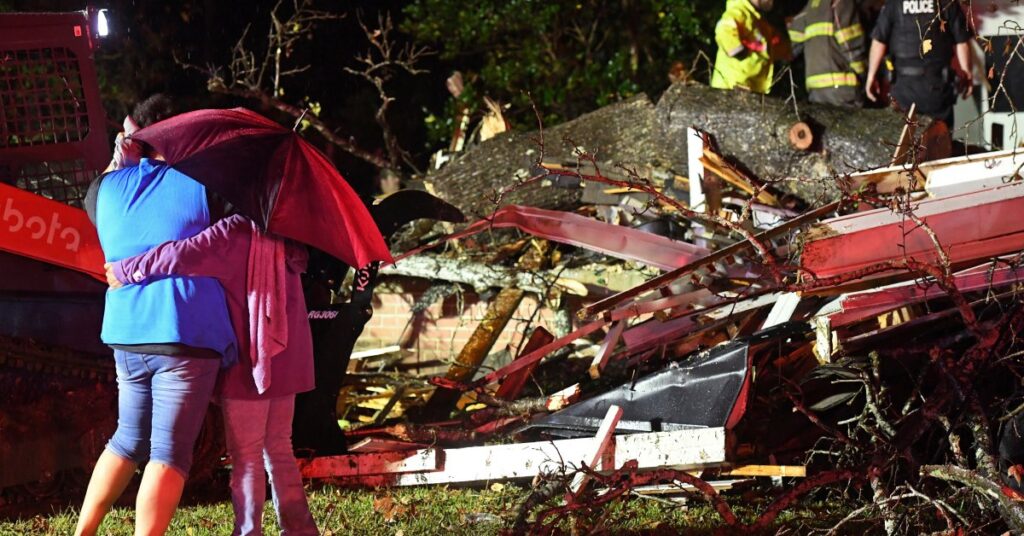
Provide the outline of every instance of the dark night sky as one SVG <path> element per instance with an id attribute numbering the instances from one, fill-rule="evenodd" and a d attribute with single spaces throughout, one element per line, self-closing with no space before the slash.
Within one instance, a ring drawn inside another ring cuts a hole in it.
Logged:
<path id="1" fill-rule="evenodd" d="M 224 65 L 230 60 L 232 47 L 247 25 L 251 25 L 250 36 L 263 40 L 269 20 L 269 13 L 278 0 L 184 0 L 173 2 L 146 0 L 99 0 L 89 5 L 108 9 L 112 33 L 95 56 L 109 119 L 117 125 L 134 101 L 158 90 L 176 95 L 187 108 L 257 105 L 207 93 L 202 73 L 186 72 L 174 63 L 172 53 L 196 65 Z M 343 72 L 343 66 L 354 66 L 353 57 L 369 46 L 357 23 L 359 13 L 369 26 L 375 25 L 378 14 L 390 11 L 398 24 L 405 1 L 352 0 L 316 3 L 318 8 L 347 15 L 342 21 L 324 23 L 316 33 L 315 39 L 300 47 L 294 58 L 297 63 L 310 63 L 310 71 L 287 82 L 283 100 L 298 105 L 304 95 L 322 104 L 322 117 L 344 135 L 353 137 L 362 147 L 379 152 L 381 145 L 379 130 L 372 117 L 377 105 L 376 93 L 365 81 Z M 448 95 L 442 82 L 448 73 L 445 67 L 427 62 L 431 74 L 397 79 L 394 84 L 396 101 L 389 116 L 403 146 L 422 163 L 427 155 L 422 117 L 424 108 L 440 109 Z M 0 4 L 16 11 L 34 12 L 82 10 L 86 5 L 80 0 L 8 0 Z M 372 183 L 374 168 L 340 152 L 334 153 L 337 165 L 353 185 L 366 192 Z M 290 119 L 266 110 L 259 110 L 286 124 Z M 321 140 L 311 133 L 309 138 L 323 147 Z"/>

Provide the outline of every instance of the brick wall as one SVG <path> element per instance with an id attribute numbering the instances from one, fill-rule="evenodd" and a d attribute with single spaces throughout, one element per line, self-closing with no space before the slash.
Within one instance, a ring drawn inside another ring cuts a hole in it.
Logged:
<path id="1" fill-rule="evenodd" d="M 453 359 L 460 351 L 486 313 L 488 302 L 475 293 L 468 291 L 436 301 L 418 315 L 413 315 L 412 306 L 419 301 L 428 286 L 414 283 L 403 283 L 401 290 L 378 288 L 373 299 L 374 313 L 356 344 L 356 350 L 365 350 L 400 344 L 416 351 L 415 356 L 408 361 L 424 362 Z M 492 349 L 492 353 L 505 349 L 509 344 L 518 345 L 529 325 L 529 319 L 537 311 L 539 304 L 535 296 L 528 294 L 524 299 Z M 532 325 L 541 325 L 554 332 L 553 311 L 545 307 L 541 309 Z M 486 297 L 492 298 L 496 293 Z"/>

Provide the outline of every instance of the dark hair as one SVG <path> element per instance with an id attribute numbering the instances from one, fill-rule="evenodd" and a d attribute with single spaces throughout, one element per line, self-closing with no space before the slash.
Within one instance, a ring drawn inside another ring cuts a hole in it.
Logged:
<path id="1" fill-rule="evenodd" d="M 132 119 L 141 129 L 153 124 L 176 114 L 173 100 L 165 94 L 161 93 L 157 93 L 152 95 L 136 105 L 131 114 Z"/>

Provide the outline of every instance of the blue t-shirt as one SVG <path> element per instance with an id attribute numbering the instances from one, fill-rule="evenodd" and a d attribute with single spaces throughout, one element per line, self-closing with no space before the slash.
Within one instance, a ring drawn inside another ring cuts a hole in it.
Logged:
<path id="1" fill-rule="evenodd" d="M 164 242 L 191 237 L 211 225 L 205 186 L 159 161 L 144 159 L 140 164 L 107 174 L 100 183 L 96 199 L 96 224 L 101 245 L 108 263 L 143 253 Z M 173 343 L 214 350 L 223 356 L 222 362 L 225 366 L 237 362 L 237 344 L 229 318 L 223 289 L 215 279 L 195 277 L 166 277 L 107 291 L 101 338 L 104 343 L 111 345 L 166 344 Z"/>

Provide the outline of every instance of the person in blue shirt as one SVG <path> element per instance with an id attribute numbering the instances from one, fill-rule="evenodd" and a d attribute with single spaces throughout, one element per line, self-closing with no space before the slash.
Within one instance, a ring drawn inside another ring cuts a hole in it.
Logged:
<path id="1" fill-rule="evenodd" d="M 223 289 L 215 279 L 199 277 L 168 277 L 107 292 L 101 339 L 114 350 L 118 387 L 118 427 L 95 466 L 85 497 L 76 530 L 78 535 L 92 535 L 141 464 L 146 463 L 136 502 L 136 535 L 164 534 L 177 507 L 191 465 L 192 451 L 213 393 L 219 370 L 237 361 L 237 345 L 227 308 Z M 90 188 L 85 206 L 95 224 L 107 263 L 138 255 L 164 242 L 192 237 L 212 224 L 211 205 L 204 186 L 167 165 L 151 148 L 143 147 L 141 162 L 100 176 Z M 140 103 L 131 116 L 141 128 L 173 114 L 168 99 L 160 94 Z"/>

